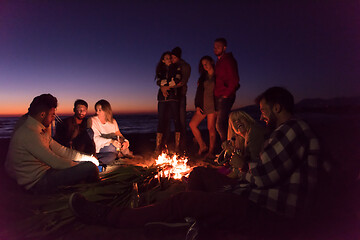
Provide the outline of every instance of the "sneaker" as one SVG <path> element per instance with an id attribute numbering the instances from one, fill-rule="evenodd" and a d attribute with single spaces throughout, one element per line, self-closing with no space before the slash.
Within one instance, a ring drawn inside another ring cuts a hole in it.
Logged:
<path id="1" fill-rule="evenodd" d="M 179 237 L 179 239 L 183 239 L 187 232 L 191 224 L 186 222 L 171 222 L 173 223 L 165 222 L 150 222 L 145 224 L 144 232 L 145 236 L 149 239 L 174 239 L 174 236 Z"/>
<path id="2" fill-rule="evenodd" d="M 84 196 L 78 193 L 74 193 L 70 196 L 68 205 L 73 214 L 82 221 L 89 224 L 106 224 L 106 218 L 111 208 L 108 206 L 102 204 L 91 202 L 87 200 L 86 200 Z"/>
<path id="3" fill-rule="evenodd" d="M 191 225 L 191 223 L 187 222 L 149 222 L 144 225 L 146 229 L 151 229 L 158 232 L 165 231 L 182 230 L 186 231 Z"/>
<path id="4" fill-rule="evenodd" d="M 199 223 L 195 221 L 190 227 L 186 235 L 185 240 L 195 240 L 199 239 L 200 224 Z"/>

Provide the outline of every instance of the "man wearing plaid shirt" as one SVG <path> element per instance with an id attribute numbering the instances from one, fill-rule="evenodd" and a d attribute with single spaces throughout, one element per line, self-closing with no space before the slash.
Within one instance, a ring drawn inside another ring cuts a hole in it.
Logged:
<path id="1" fill-rule="evenodd" d="M 214 192 L 192 191 L 179 193 L 160 203 L 134 209 L 114 208 L 90 202 L 77 192 L 70 197 L 69 206 L 73 213 L 82 220 L 89 223 L 103 223 L 117 227 L 140 226 L 150 222 L 171 221 L 178 220 L 188 217 L 205 220 L 211 219 L 213 226 L 222 221 L 227 220 L 250 224 L 254 223 L 259 224 L 256 218 L 257 213 L 268 215 L 269 211 L 276 213 L 268 216 L 295 216 L 298 211 L 306 206 L 310 199 L 317 180 L 317 175 L 319 146 L 318 141 L 307 124 L 303 121 L 293 118 L 294 99 L 291 93 L 280 87 L 271 87 L 257 98 L 262 115 L 261 119 L 265 121 L 268 127 L 274 129 L 269 138 L 264 145 L 258 162 L 249 162 L 249 172 L 243 173 L 241 177 L 241 183 L 230 189 L 232 192 Z M 231 165 L 236 168 L 243 168 L 246 160 L 234 153 L 230 161 Z M 211 177 L 213 183 L 217 176 L 221 187 L 234 181 L 222 175 Z M 167 222 L 163 226 L 171 226 Z"/>
<path id="2" fill-rule="evenodd" d="M 260 161 L 249 163 L 249 171 L 242 176 L 250 185 L 249 200 L 257 205 L 281 215 L 291 216 L 295 216 L 298 210 L 305 207 L 308 202 L 311 201 L 311 195 L 317 181 L 317 174 L 319 147 L 319 142 L 310 128 L 304 121 L 293 118 L 294 98 L 286 89 L 278 87 L 272 87 L 259 96 L 255 101 L 260 105 L 261 119 L 265 121 L 268 127 L 274 129 L 268 140 L 264 143 L 263 150 L 260 154 Z M 232 159 L 233 164 L 241 167 L 244 161 L 235 155 Z M 234 193 L 241 193 L 245 190 L 240 185 L 234 189 Z"/>

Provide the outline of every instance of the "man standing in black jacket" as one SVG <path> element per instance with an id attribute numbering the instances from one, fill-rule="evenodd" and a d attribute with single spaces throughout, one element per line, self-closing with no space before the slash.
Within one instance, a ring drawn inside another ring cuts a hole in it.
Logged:
<path id="1" fill-rule="evenodd" d="M 186 118 L 186 103 L 187 83 L 188 81 L 191 73 L 191 69 L 190 65 L 181 58 L 182 51 L 180 47 L 175 47 L 171 52 L 171 61 L 176 67 L 176 71 L 181 76 L 178 76 L 181 82 L 177 83 L 179 98 L 179 105 L 180 111 L 179 109 L 180 121 L 180 136 L 175 136 L 175 146 L 178 141 L 180 141 L 180 149 L 176 149 L 178 150 L 185 151 L 186 149 L 186 125 L 187 127 Z"/>

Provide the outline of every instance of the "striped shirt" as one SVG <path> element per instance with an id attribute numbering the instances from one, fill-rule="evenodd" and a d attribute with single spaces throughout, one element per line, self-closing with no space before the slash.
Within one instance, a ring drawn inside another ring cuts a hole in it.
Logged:
<path id="1" fill-rule="evenodd" d="M 301 208 L 305 207 L 308 202 L 311 198 L 312 193 L 317 182 L 317 174 L 319 163 L 319 144 L 318 140 L 306 122 L 296 119 L 292 119 L 279 126 L 270 136 L 265 143 L 258 162 L 249 162 L 249 171 L 245 176 L 246 181 L 250 184 L 249 200 L 265 208 L 278 214 L 291 217 L 296 215 Z M 233 193 L 240 194 L 244 192 L 243 185 L 238 185 L 233 189 Z"/>

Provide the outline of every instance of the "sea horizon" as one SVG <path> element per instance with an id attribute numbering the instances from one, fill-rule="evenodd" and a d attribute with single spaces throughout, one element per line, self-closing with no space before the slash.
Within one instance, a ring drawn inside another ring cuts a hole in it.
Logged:
<path id="1" fill-rule="evenodd" d="M 158 117 L 157 113 L 150 113 L 146 114 L 142 113 L 128 114 L 123 113 L 121 114 L 114 114 L 114 117 L 118 124 L 120 130 L 124 135 L 138 133 L 138 134 L 145 133 L 156 133 L 157 129 L 158 121 Z M 22 115 L 20 116 L 0 116 L 0 138 L 4 139 L 5 138 L 10 138 L 16 123 Z M 193 114 L 193 111 L 187 111 L 187 122 L 189 122 Z M 206 127 L 206 121 L 203 121 L 198 128 L 205 129 Z M 73 115 L 58 115 L 62 119 L 72 116 Z M 94 115 L 89 115 L 86 117 L 90 117 Z M 57 121 L 54 122 L 57 124 Z"/>

